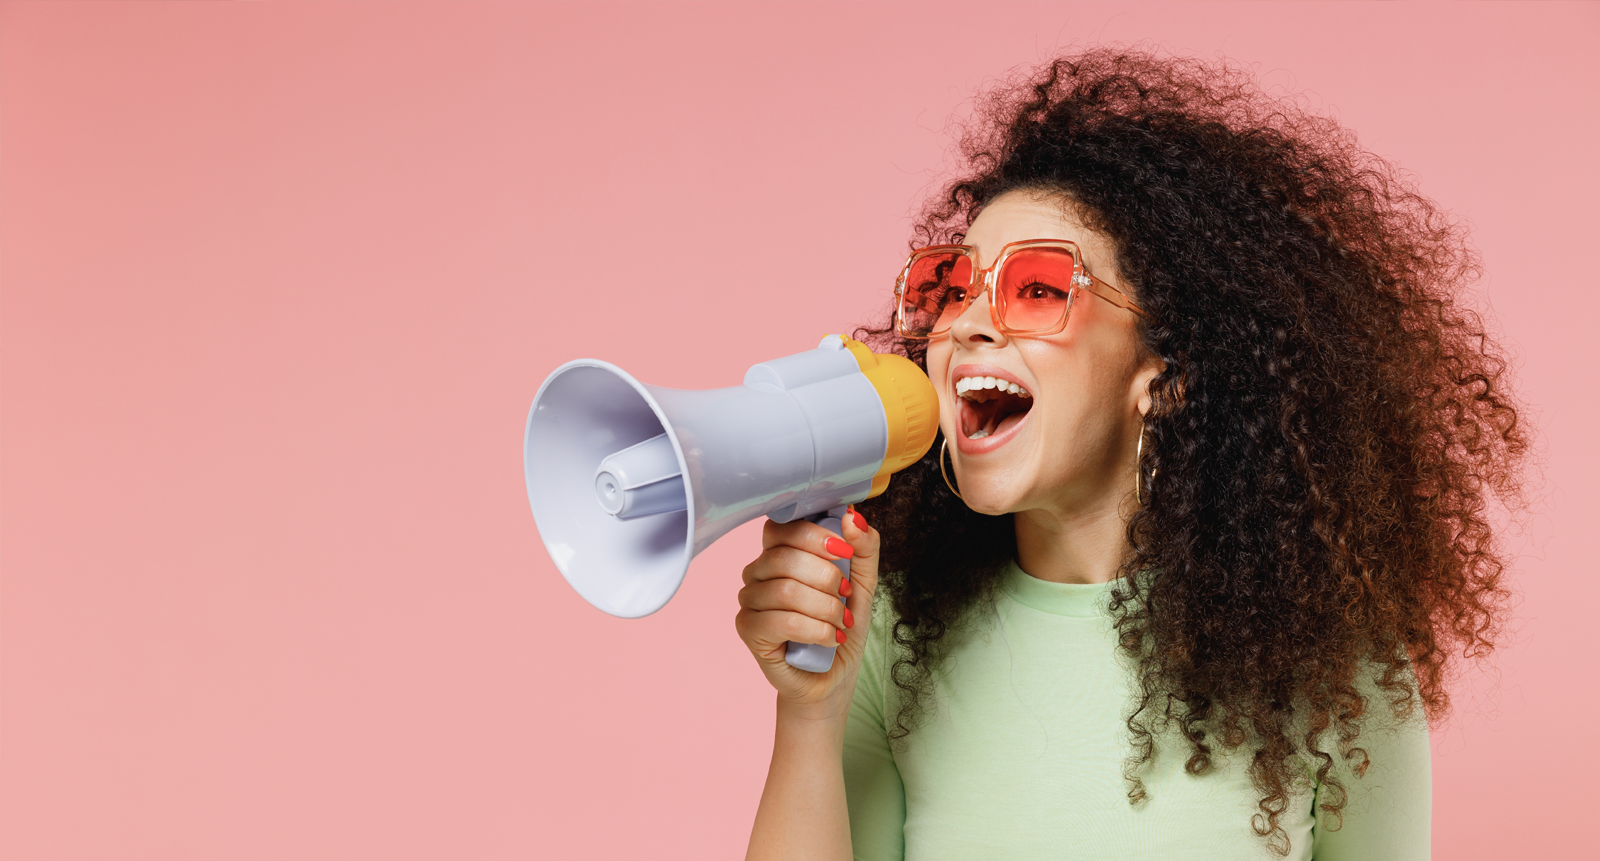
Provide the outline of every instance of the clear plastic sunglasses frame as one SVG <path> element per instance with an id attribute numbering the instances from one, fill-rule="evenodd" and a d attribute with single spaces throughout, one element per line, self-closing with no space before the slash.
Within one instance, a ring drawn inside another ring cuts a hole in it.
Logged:
<path id="1" fill-rule="evenodd" d="M 998 331 L 1013 336 L 1039 336 L 1059 333 L 1065 328 L 1077 293 L 1081 290 L 1148 320 L 1150 316 L 1122 292 L 1087 272 L 1083 264 L 1081 253 L 1076 243 L 1066 240 L 1037 239 L 1013 242 L 1004 246 L 994 263 L 986 269 L 978 270 L 975 248 L 964 245 L 938 245 L 918 249 L 912 253 L 896 282 L 895 293 L 897 301 L 896 329 L 903 338 L 926 339 L 940 336 L 949 331 L 949 323 L 925 333 L 917 333 L 909 328 L 906 319 L 906 281 L 918 260 L 930 256 L 957 253 L 968 258 L 974 274 L 974 287 L 967 290 L 954 314 L 941 314 L 939 319 L 957 320 L 980 294 L 988 293 L 991 320 Z M 1050 326 L 1020 329 L 1007 326 L 997 286 L 1007 261 L 1018 252 L 1031 249 L 1056 249 L 1068 252 L 1073 260 L 1072 286 L 1059 318 Z"/>

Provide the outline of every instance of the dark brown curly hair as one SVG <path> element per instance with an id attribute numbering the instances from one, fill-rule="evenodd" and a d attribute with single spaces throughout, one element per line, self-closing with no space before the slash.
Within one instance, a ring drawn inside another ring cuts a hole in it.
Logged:
<path id="1" fill-rule="evenodd" d="M 1346 794 L 1332 767 L 1337 754 L 1363 775 L 1368 755 L 1356 745 L 1364 718 L 1381 705 L 1401 719 L 1419 705 L 1436 722 L 1448 709 L 1446 683 L 1460 660 L 1488 653 L 1506 622 L 1505 553 L 1494 543 L 1486 508 L 1491 494 L 1514 508 L 1529 442 L 1508 389 L 1505 357 L 1457 294 L 1479 271 L 1461 227 L 1336 123 L 1269 94 L 1238 67 L 1136 51 L 1095 49 L 1058 60 L 983 97 L 961 147 L 971 169 L 925 206 L 911 245 L 958 242 L 984 204 L 1013 189 L 1058 193 L 1114 244 L 1118 273 L 1153 319 L 1140 327 L 1144 346 L 1167 366 L 1151 384 L 1153 402 L 1142 452 L 1143 502 L 1126 527 L 1131 550 L 1112 604 L 1122 648 L 1136 659 L 1141 695 L 1127 719 L 1132 745 L 1125 775 L 1133 804 L 1145 797 L 1139 767 L 1153 756 L 1157 729 L 1175 725 L 1187 740 L 1189 773 L 1207 772 L 1215 750 L 1251 749 L 1250 775 L 1261 797 L 1252 826 L 1280 853 L 1289 849 L 1280 821 L 1308 757 L 1325 787 L 1320 807 L 1337 822 Z M 889 736 L 898 740 L 913 730 L 933 676 L 972 607 L 989 600 L 1016 547 L 1012 517 L 973 513 L 940 480 L 937 441 L 928 455 L 895 478 L 886 494 L 860 506 L 883 534 L 883 578 L 894 614 L 893 638 L 904 650 L 890 673 L 905 696 Z M 925 364 L 926 342 L 899 339 L 887 324 L 860 329 L 857 337 Z M 1383 703 L 1371 703 L 1356 685 L 1373 672 Z"/>

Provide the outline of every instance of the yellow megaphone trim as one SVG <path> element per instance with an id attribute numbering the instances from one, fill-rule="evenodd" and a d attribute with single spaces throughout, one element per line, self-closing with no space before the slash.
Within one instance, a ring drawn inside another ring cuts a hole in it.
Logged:
<path id="1" fill-rule="evenodd" d="M 930 448 L 938 432 L 939 410 L 937 395 L 926 374 L 911 360 L 895 354 L 876 354 L 860 342 L 841 335 L 841 341 L 854 357 L 862 373 L 873 386 L 882 402 L 888 430 L 888 441 L 882 466 L 875 475 L 868 498 L 878 496 L 887 489 L 890 476 L 920 460 Z"/>

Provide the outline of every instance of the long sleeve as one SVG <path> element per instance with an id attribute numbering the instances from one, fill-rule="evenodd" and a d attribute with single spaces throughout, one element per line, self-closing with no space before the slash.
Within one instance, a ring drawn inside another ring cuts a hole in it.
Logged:
<path id="1" fill-rule="evenodd" d="M 892 621 L 887 594 L 878 594 L 876 599 L 862 666 L 852 700 L 844 738 L 843 762 L 853 853 L 856 861 L 902 861 L 904 854 L 903 829 L 906 811 L 903 783 L 889 744 L 886 728 L 886 684 L 888 677 L 889 631 Z"/>
<path id="2" fill-rule="evenodd" d="M 1371 764 L 1365 776 L 1357 779 L 1346 766 L 1339 771 L 1348 795 L 1340 829 L 1330 831 L 1324 815 L 1318 809 L 1314 826 L 1313 857 L 1316 861 L 1425 861 L 1431 857 L 1431 757 L 1429 731 L 1424 720 L 1419 715 L 1403 723 L 1375 720 L 1356 738 L 1355 745 L 1366 750 Z M 1325 790 L 1317 788 L 1319 799 Z"/>

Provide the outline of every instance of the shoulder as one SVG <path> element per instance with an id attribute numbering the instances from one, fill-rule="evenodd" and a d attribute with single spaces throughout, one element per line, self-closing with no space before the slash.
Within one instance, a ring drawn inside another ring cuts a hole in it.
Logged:
<path id="1" fill-rule="evenodd" d="M 1318 746 L 1321 753 L 1307 755 L 1308 775 L 1315 788 L 1315 858 L 1333 861 L 1378 857 L 1401 859 L 1428 859 L 1431 849 L 1431 742 L 1429 728 L 1421 705 L 1413 695 L 1408 708 L 1403 700 L 1396 708 L 1396 695 L 1380 687 L 1381 668 L 1369 666 L 1356 686 L 1366 701 L 1365 711 L 1358 720 L 1359 732 L 1347 740 L 1331 729 Z"/>
<path id="2" fill-rule="evenodd" d="M 1395 676 L 1401 687 L 1383 685 L 1388 668 L 1370 660 L 1359 668 L 1354 687 L 1364 703 L 1346 730 L 1334 724 L 1318 735 L 1314 747 L 1301 753 L 1308 779 L 1314 788 L 1319 831 L 1330 837 L 1336 826 L 1350 825 L 1356 835 L 1373 827 L 1393 828 L 1395 816 L 1427 821 L 1431 807 L 1431 735 L 1425 714 L 1416 690 L 1416 680 L 1408 669 Z"/>

